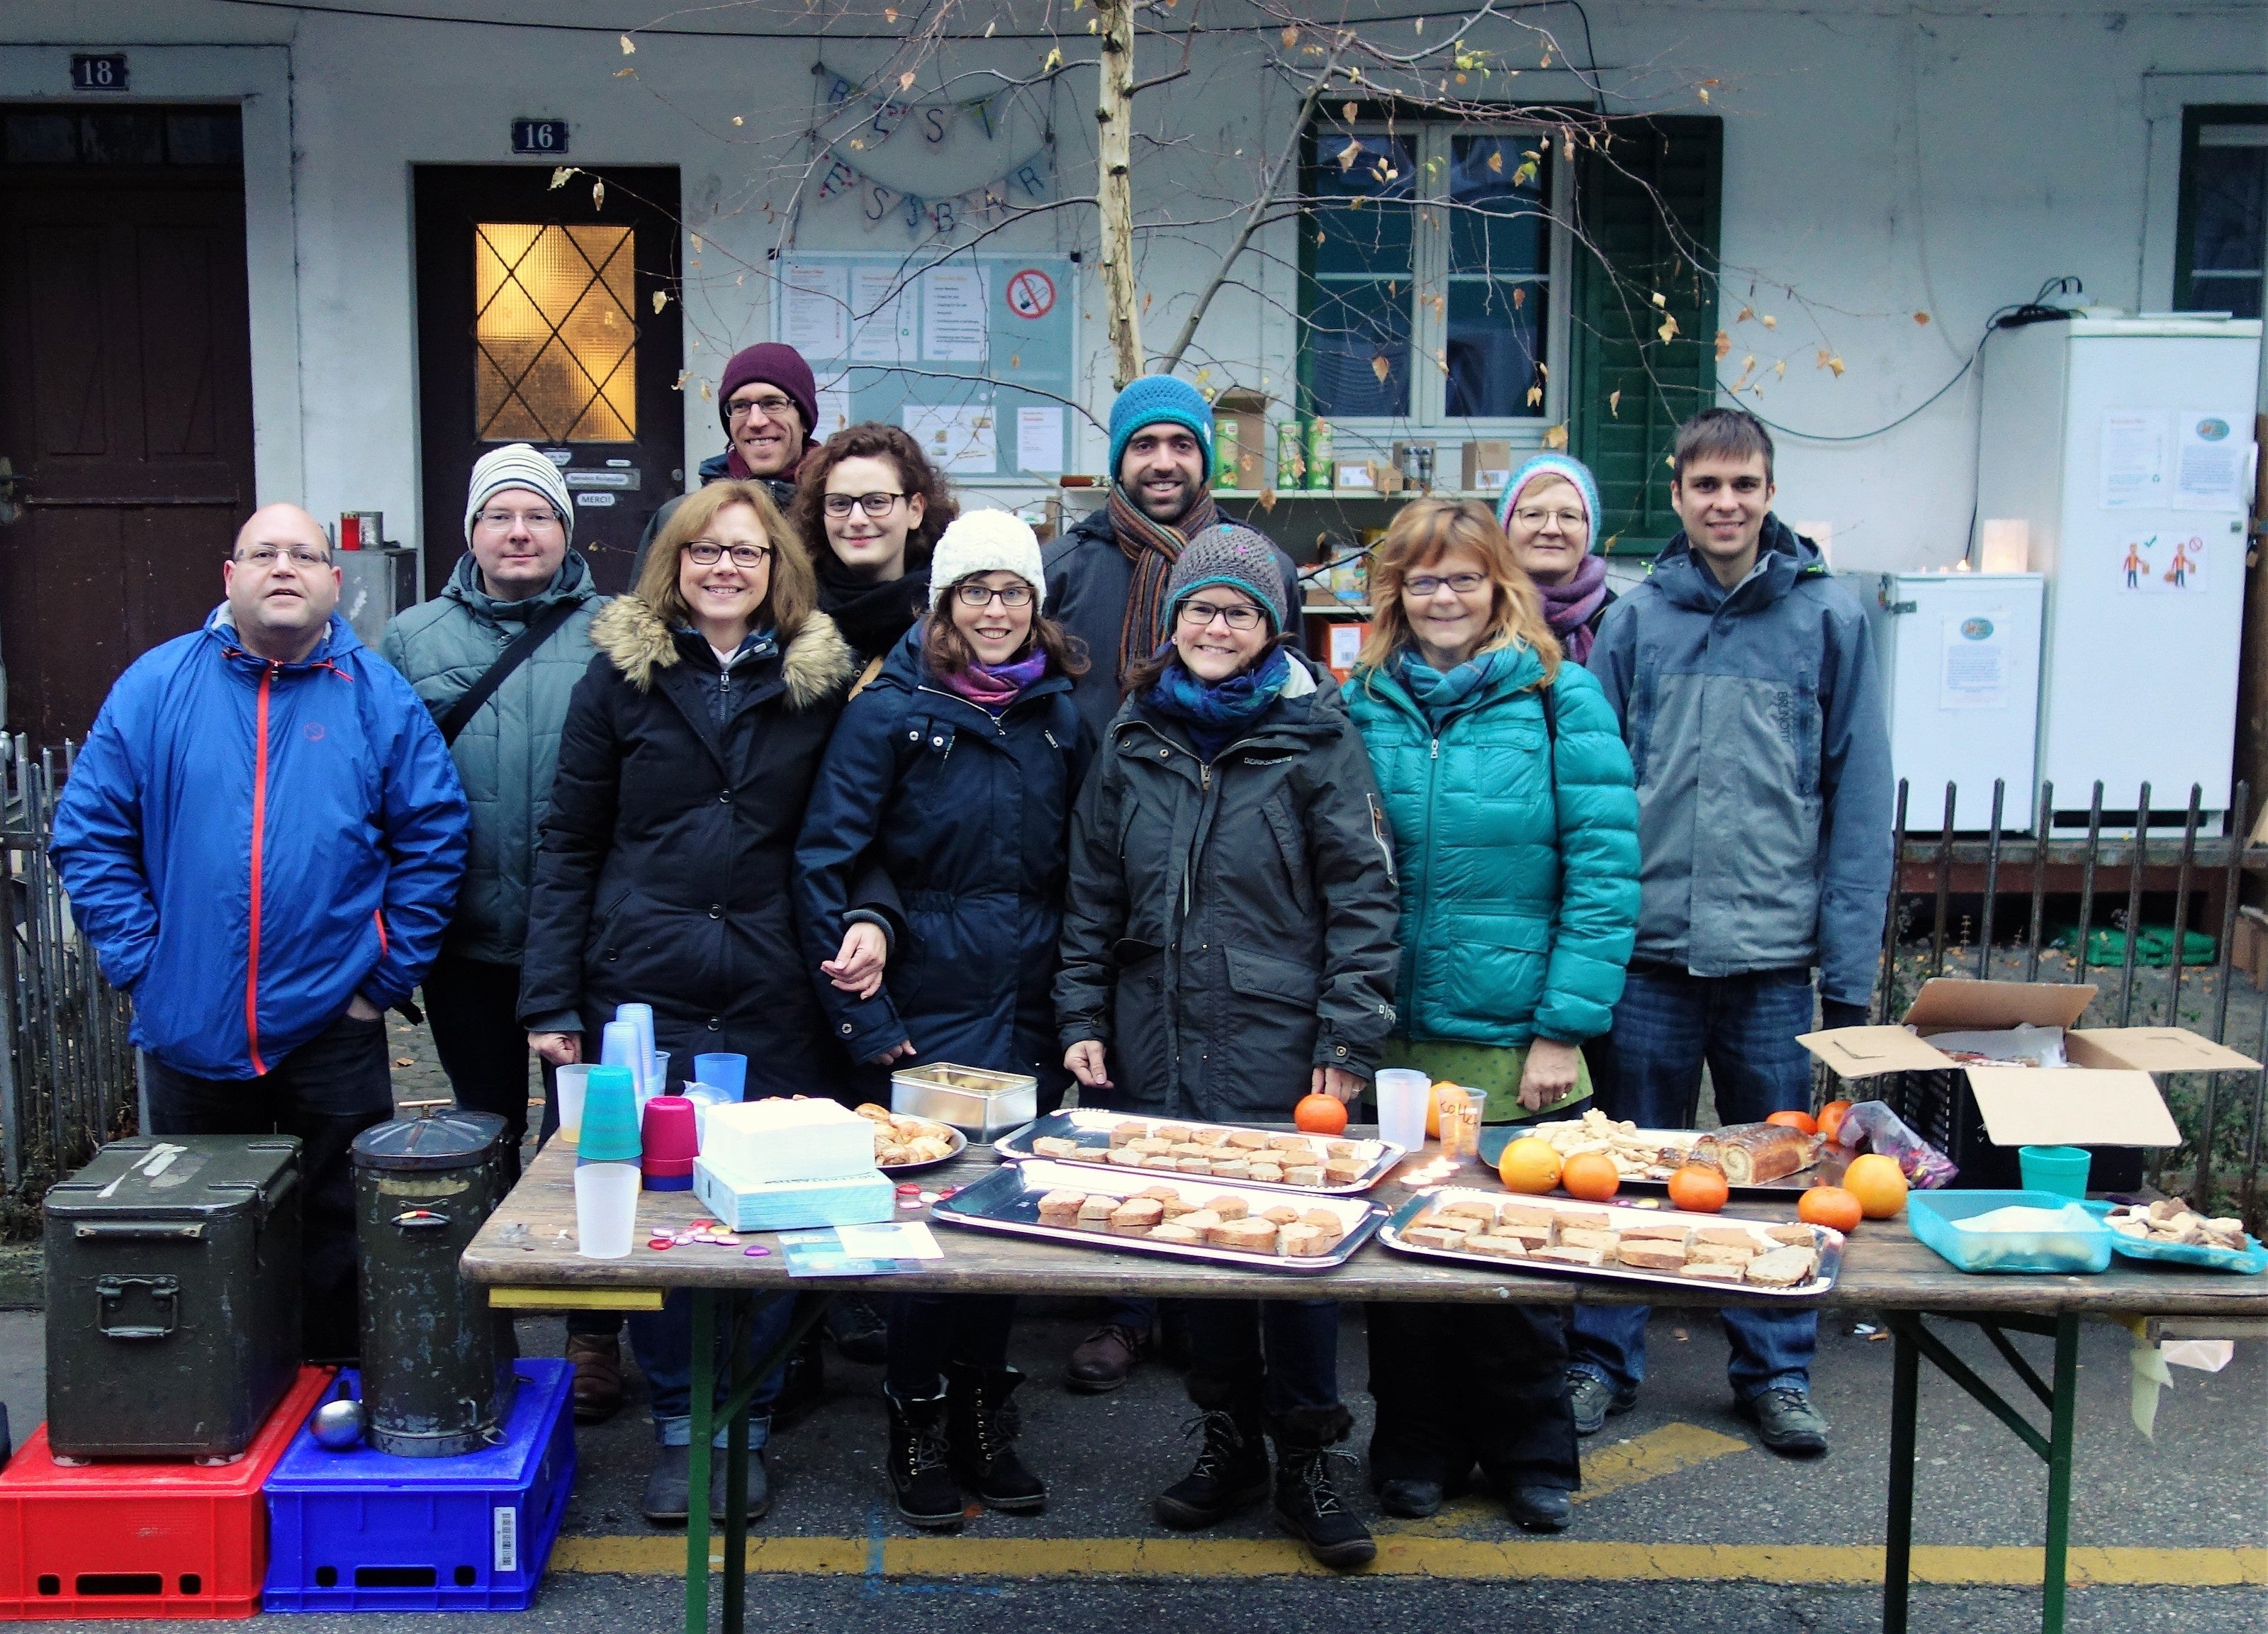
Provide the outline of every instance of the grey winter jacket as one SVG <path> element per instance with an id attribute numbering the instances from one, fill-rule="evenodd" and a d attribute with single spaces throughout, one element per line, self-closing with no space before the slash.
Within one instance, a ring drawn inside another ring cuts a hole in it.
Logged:
<path id="1" fill-rule="evenodd" d="M 1328 1064 L 1368 1078 L 1392 1024 L 1400 908 L 1387 825 L 1363 742 L 1327 680 L 1295 655 L 1292 685 L 1254 729 L 1206 765 L 1176 723 L 1150 713 L 1139 695 L 1117 714 L 1074 810 L 1061 970 L 1054 991 L 1062 1046 L 1101 1040 L 1113 1089 L 1081 1092 L 1081 1101 L 1157 1115 L 1220 1121 L 1284 1121 L 1309 1086 L 1313 1067 Z"/>
<path id="2" fill-rule="evenodd" d="M 1749 575 L 1727 593 L 1678 534 L 1642 584 L 1616 602 L 1602 622 L 1588 664 L 1620 719 L 1637 776 L 1642 899 L 1634 960 L 1675 965 L 1702 977 L 1818 966 L 1824 1000 L 1863 1005 L 1874 985 L 1891 880 L 1892 781 L 1882 697 L 1865 615 L 1856 600 L 1831 577 L 1814 543 L 1767 516 L 1758 561 Z"/>
<path id="3" fill-rule="evenodd" d="M 480 589 L 477 564 L 469 554 L 460 559 L 439 596 L 397 615 L 382 634 L 379 653 L 407 678 L 438 719 L 472 686 L 527 623 L 564 599 L 579 609 L 512 673 L 467 724 L 451 750 L 471 806 L 471 834 L 464 878 L 443 946 L 451 955 L 513 966 L 522 959 L 530 881 L 555 773 L 558 740 L 573 688 L 591 663 L 590 622 L 604 604 L 584 558 L 571 549 L 549 587 L 519 603 L 497 601 Z"/>

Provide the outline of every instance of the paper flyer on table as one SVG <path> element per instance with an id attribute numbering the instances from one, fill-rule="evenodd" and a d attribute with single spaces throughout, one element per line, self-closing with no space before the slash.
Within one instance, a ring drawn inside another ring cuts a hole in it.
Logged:
<path id="1" fill-rule="evenodd" d="M 790 1277 L 870 1276 L 893 1275 L 918 1269 L 918 1259 L 854 1255 L 846 1248 L 838 1234 L 839 1227 L 781 1233 L 777 1239 Z"/>
<path id="2" fill-rule="evenodd" d="M 866 1257 L 905 1259 L 941 1259 L 945 1255 L 926 1223 L 917 1220 L 860 1225 L 846 1225 L 833 1228 L 846 1253 Z"/>
<path id="3" fill-rule="evenodd" d="M 2172 507 L 2177 510 L 2240 513 L 2246 510 L 2250 497 L 2253 443 L 2244 432 L 2248 419 L 2242 414 L 2192 409 L 2180 411 Z"/>
<path id="4" fill-rule="evenodd" d="M 807 360 L 842 357 L 848 346 L 847 275 L 843 265 L 823 262 L 789 261 L 783 267 L 780 278 L 779 340 L 800 351 Z"/>

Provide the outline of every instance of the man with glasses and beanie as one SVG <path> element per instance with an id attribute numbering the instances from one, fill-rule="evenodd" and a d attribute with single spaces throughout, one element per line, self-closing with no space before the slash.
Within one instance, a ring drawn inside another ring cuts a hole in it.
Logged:
<path id="1" fill-rule="evenodd" d="M 818 419 L 816 380 L 810 366 L 792 346 L 768 342 L 742 349 L 728 361 L 719 382 L 718 395 L 720 420 L 729 441 L 725 451 L 702 461 L 696 471 L 703 485 L 725 479 L 762 481 L 784 516 L 791 509 L 800 463 L 818 444 L 813 434 Z M 681 500 L 674 498 L 658 509 L 643 531 L 630 574 L 630 584 L 637 583 L 649 548 Z"/>
<path id="2" fill-rule="evenodd" d="M 75 763 L 56 811 L 52 856 L 106 975 L 135 1000 L 131 1038 L 143 1053 L 151 1135 L 291 1135 L 302 1141 L 302 1344 L 309 1358 L 354 1357 L 359 1345 L 352 1138 L 394 1113 L 384 1011 L 408 999 L 437 955 L 456 894 L 467 845 L 467 803 L 439 731 L 409 683 L 364 646 L 336 607 L 341 580 L 323 527 L 302 508 L 263 506 L 246 522 L 223 569 L 226 598 L 200 629 L 142 655 L 114 684 Z"/>

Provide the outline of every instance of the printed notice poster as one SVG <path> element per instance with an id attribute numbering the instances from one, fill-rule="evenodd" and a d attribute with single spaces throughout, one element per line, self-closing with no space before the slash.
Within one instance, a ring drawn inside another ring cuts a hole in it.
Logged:
<path id="1" fill-rule="evenodd" d="M 847 386 L 821 387 L 815 393 L 818 421 L 812 432 L 813 437 L 822 441 L 851 423 L 851 394 Z"/>
<path id="2" fill-rule="evenodd" d="M 983 363 L 988 357 L 990 321 L 985 269 L 980 267 L 950 266 L 934 268 L 922 274 L 923 361 Z"/>
<path id="3" fill-rule="evenodd" d="M 2100 507 L 2105 509 L 2139 509 L 2161 507 L 2165 502 L 2165 416 L 2161 411 L 2104 410 L 2102 424 L 2099 456 Z"/>
<path id="4" fill-rule="evenodd" d="M 1980 614 L 1944 621 L 1940 708 L 1947 710 L 1983 710 L 2004 708 L 2007 701 L 2007 644 L 2005 626 L 1992 616 Z"/>
<path id="5" fill-rule="evenodd" d="M 917 361 L 915 306 L 908 298 L 906 284 L 894 268 L 858 266 L 852 269 L 850 300 L 855 320 L 851 347 L 853 363 L 903 365 Z"/>
<path id="6" fill-rule="evenodd" d="M 2173 593 L 2201 592 L 2204 588 L 2207 551 L 2201 534 L 2177 530 L 2173 533 L 2129 536 L 2121 542 L 2117 565 L 2122 591 L 2140 593 Z"/>
<path id="7" fill-rule="evenodd" d="M 989 405 L 958 407 L 909 405 L 902 408 L 902 428 L 920 444 L 931 462 L 947 473 L 965 475 L 992 475 L 998 471 L 998 451 L 994 409 Z"/>
<path id="8" fill-rule="evenodd" d="M 842 357 L 848 346 L 847 269 L 837 262 L 790 261 L 783 268 L 780 283 L 779 339 L 799 350 L 807 360 Z"/>
<path id="9" fill-rule="evenodd" d="M 2172 506 L 2176 510 L 2242 513 L 2248 508 L 2251 439 L 2244 433 L 2249 423 L 2246 416 L 2184 409 L 2177 416 L 2178 435 Z"/>
<path id="10" fill-rule="evenodd" d="M 1059 406 L 1028 406 L 1017 408 L 1017 465 L 1021 471 L 1036 474 L 1059 474 L 1064 467 L 1064 410 Z"/>

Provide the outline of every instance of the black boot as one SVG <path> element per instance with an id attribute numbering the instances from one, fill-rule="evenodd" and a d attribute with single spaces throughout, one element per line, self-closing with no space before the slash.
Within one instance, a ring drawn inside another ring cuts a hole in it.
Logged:
<path id="1" fill-rule="evenodd" d="M 954 1475 L 988 1506 L 1011 1513 L 1035 1513 L 1044 1508 L 1047 1496 L 1045 1483 L 1020 1460 L 1015 1446 L 1020 1419 L 1009 1399 L 1025 1377 L 1012 1366 L 986 1367 L 955 1361 L 946 1365 L 950 1457 Z"/>
<path id="2" fill-rule="evenodd" d="M 1156 1498 L 1153 1511 L 1161 1525 L 1181 1531 L 1205 1528 L 1258 1502 L 1268 1495 L 1270 1467 L 1256 1395 L 1249 1392 L 1221 1392 L 1192 1377 L 1189 1392 L 1201 1410 L 1201 1417 L 1185 1427 L 1184 1434 L 1202 1430 L 1204 1446 L 1190 1473 Z"/>
<path id="3" fill-rule="evenodd" d="M 886 1384 L 883 1393 L 888 1413 L 887 1473 L 898 1511 L 911 1525 L 930 1528 L 958 1528 L 963 1519 L 962 1496 L 948 1465 L 946 1420 L 948 1401 L 943 1391 L 926 1397 L 902 1398 Z"/>
<path id="4" fill-rule="evenodd" d="M 1336 1571 L 1367 1565 L 1375 1558 L 1376 1548 L 1372 1536 L 1335 1488 L 1329 1464 L 1334 1457 L 1351 1457 L 1329 1450 L 1351 1427 L 1351 1415 L 1343 1406 L 1326 1410 L 1295 1409 L 1273 1427 L 1278 1461 L 1274 1483 L 1273 1506 L 1278 1520 L 1302 1540 L 1319 1564 Z"/>
<path id="5" fill-rule="evenodd" d="M 805 1335 L 783 1365 L 781 1391 L 772 1408 L 774 1427 L 785 1428 L 804 1418 L 825 1399 L 824 1357 L 817 1327 Z"/>

